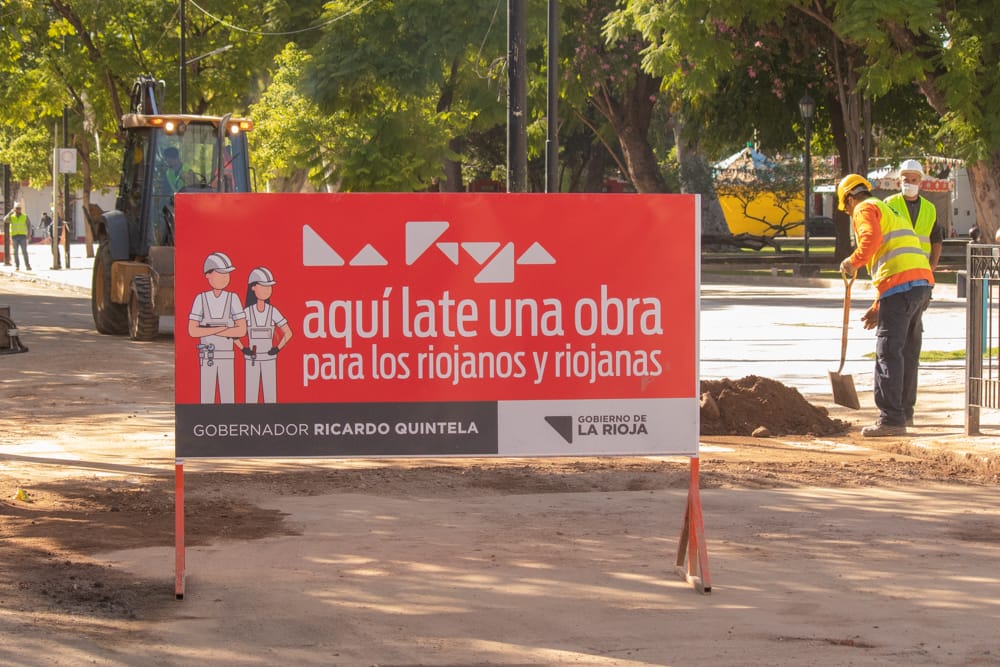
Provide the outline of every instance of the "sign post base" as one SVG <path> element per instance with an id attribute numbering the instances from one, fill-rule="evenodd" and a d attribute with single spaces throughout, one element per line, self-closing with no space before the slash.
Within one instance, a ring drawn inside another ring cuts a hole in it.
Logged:
<path id="1" fill-rule="evenodd" d="M 711 583 L 709 571 L 707 548 L 705 542 L 704 529 L 699 490 L 699 459 L 696 455 L 690 459 L 690 469 L 689 488 L 683 524 L 678 549 L 676 563 L 676 571 L 700 593 L 708 595 L 711 591 Z"/>
<path id="2" fill-rule="evenodd" d="M 175 459 L 175 596 L 177 600 L 183 600 L 185 589 L 185 552 L 184 499 L 184 466 L 183 459 Z"/>

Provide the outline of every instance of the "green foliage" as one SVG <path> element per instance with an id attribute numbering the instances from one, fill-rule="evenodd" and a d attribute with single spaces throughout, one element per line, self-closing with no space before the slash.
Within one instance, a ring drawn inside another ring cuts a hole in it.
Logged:
<path id="1" fill-rule="evenodd" d="M 49 169 L 54 125 L 61 125 L 63 107 L 68 111 L 70 142 L 81 151 L 82 165 L 97 186 L 116 184 L 120 167 L 119 128 L 120 113 L 127 111 L 128 93 L 137 75 L 149 74 L 165 82 L 161 111 L 179 110 L 179 40 L 178 3 L 153 0 L 5 0 L 0 28 L 0 47 L 8 56 L 0 65 L 0 84 L 7 93 L 0 101 L 0 136 L 17 136 L 28 128 L 34 132 L 49 132 L 48 141 L 20 142 L 19 148 L 32 153 L 24 154 L 14 178 L 41 178 Z M 231 44 L 231 49 L 188 65 L 188 110 L 201 113 L 243 113 L 258 95 L 267 64 L 285 42 L 264 33 L 281 28 L 281 21 L 307 22 L 319 12 L 319 1 L 286 2 L 275 0 L 263 4 L 239 0 L 217 0 L 211 3 L 211 17 L 188 2 L 186 41 L 186 60 Z M 82 172 L 70 178 L 72 187 L 81 186 Z M 14 149 L 5 141 L 5 153 Z M 45 151 L 35 147 L 48 143 Z"/>
<path id="2" fill-rule="evenodd" d="M 500 72 L 491 63 L 505 52 L 503 16 L 498 21 L 493 4 L 471 3 L 458 8 L 445 0 L 375 0 L 352 14 L 353 2 L 327 2 L 326 15 L 342 17 L 321 37 L 311 51 L 313 57 L 305 71 L 302 90 L 316 101 L 324 112 L 337 117 L 338 133 L 331 140 L 331 150 L 338 156 L 332 175 L 343 190 L 412 190 L 426 188 L 433 180 L 444 176 L 444 160 L 461 158 L 451 147 L 454 141 L 482 132 L 504 120 L 505 106 L 498 96 Z"/>
<path id="3" fill-rule="evenodd" d="M 297 169 L 306 168 L 311 181 L 319 188 L 324 184 L 332 157 L 325 148 L 338 131 L 335 119 L 320 113 L 317 105 L 299 91 L 297 84 L 309 59 L 308 55 L 290 43 L 275 59 L 276 68 L 271 82 L 258 102 L 251 106 L 250 112 L 255 121 L 255 129 L 249 136 L 254 163 L 259 177 L 266 181 L 279 177 L 292 177 Z"/>

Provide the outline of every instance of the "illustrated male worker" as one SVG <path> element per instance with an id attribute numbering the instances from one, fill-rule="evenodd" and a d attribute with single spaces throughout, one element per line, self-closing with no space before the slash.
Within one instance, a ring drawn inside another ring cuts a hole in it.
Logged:
<path id="1" fill-rule="evenodd" d="M 841 262 L 841 271 L 852 277 L 860 266 L 866 266 L 878 293 L 877 302 L 861 317 L 865 329 L 876 328 L 876 360 L 874 374 L 874 398 L 880 414 L 876 424 L 862 428 L 863 437 L 905 436 L 907 423 L 912 423 L 922 336 L 922 315 L 927 306 L 934 281 L 928 258 L 911 226 L 883 202 L 871 194 L 871 184 L 859 174 L 849 174 L 840 181 L 837 190 L 839 208 L 850 214 L 858 245 L 854 252 Z"/>
<path id="2" fill-rule="evenodd" d="M 943 231 L 936 221 L 936 206 L 919 194 L 924 175 L 922 167 L 918 161 L 909 158 L 901 164 L 899 172 L 901 192 L 888 197 L 885 201 L 897 214 L 910 223 L 919 238 L 923 250 L 928 255 L 931 271 L 936 270 L 943 247 Z"/>
<path id="3" fill-rule="evenodd" d="M 230 282 L 230 275 L 235 269 L 228 256 L 220 252 L 213 252 L 206 259 L 202 268 L 211 289 L 201 293 L 195 298 L 189 317 L 189 336 L 199 339 L 200 391 L 201 404 L 214 403 L 217 389 L 220 403 L 235 403 L 234 339 L 243 337 L 247 333 L 246 316 L 238 295 L 226 289 Z"/>

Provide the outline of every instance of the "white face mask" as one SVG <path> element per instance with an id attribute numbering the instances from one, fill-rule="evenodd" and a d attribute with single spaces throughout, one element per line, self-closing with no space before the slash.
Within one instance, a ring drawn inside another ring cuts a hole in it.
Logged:
<path id="1" fill-rule="evenodd" d="M 919 192 L 919 185 L 915 184 L 907 183 L 903 183 L 901 186 L 901 191 L 904 197 L 912 197 L 916 196 Z"/>

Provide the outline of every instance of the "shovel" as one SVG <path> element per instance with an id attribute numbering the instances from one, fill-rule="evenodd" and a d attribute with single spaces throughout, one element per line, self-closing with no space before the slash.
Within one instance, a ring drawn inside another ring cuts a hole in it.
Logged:
<path id="1" fill-rule="evenodd" d="M 833 392 L 834 402 L 839 405 L 854 409 L 860 409 L 860 404 L 852 376 L 848 374 L 841 374 L 845 362 L 850 311 L 850 295 L 855 276 L 853 276 L 848 280 L 847 275 L 842 272 L 842 276 L 845 284 L 845 292 L 843 312 L 843 326 L 840 365 L 836 372 L 829 371 Z"/>

